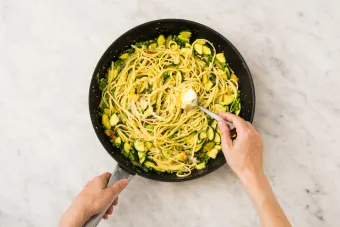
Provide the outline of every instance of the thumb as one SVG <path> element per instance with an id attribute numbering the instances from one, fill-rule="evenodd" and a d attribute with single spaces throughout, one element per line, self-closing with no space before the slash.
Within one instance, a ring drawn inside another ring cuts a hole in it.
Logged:
<path id="1" fill-rule="evenodd" d="M 105 189 L 106 193 L 107 196 L 111 198 L 108 199 L 111 200 L 119 195 L 119 194 L 128 184 L 128 180 L 126 179 L 122 179 L 116 182 L 111 186 Z"/>
<path id="2" fill-rule="evenodd" d="M 226 123 L 222 120 L 220 121 L 219 121 L 218 125 L 220 132 L 221 135 L 223 152 L 227 151 L 232 146 L 232 142 L 230 134 L 230 130 Z"/>

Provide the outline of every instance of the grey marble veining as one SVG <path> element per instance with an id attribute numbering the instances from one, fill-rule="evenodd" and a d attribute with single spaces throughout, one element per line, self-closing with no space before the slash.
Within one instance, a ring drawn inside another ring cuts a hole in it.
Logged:
<path id="1" fill-rule="evenodd" d="M 109 44 L 128 29 L 146 21 L 162 18 L 183 18 L 196 21 L 210 26 L 224 35 L 239 49 L 251 69 L 256 87 L 257 103 L 254 123 L 262 135 L 265 145 L 265 169 L 280 203 L 295 227 L 340 226 L 340 140 L 340 28 L 339 1 L 333 0 L 325 2 L 315 0 L 257 1 L 246 0 L 182 1 L 122 1 L 106 0 L 96 1 L 82 0 L 70 1 L 0 0 L 0 180 L 0 226 L 32 227 L 37 226 L 55 226 L 61 214 L 87 181 L 97 174 L 112 170 L 116 164 L 103 149 L 96 138 L 90 123 L 87 102 L 89 81 L 96 63 Z M 103 221 L 99 226 L 156 226 L 160 227 L 187 226 L 258 226 L 259 222 L 250 200 L 233 173 L 225 166 L 208 176 L 189 182 L 176 184 L 155 182 L 136 177 L 120 197 L 120 204 L 109 221 Z"/>

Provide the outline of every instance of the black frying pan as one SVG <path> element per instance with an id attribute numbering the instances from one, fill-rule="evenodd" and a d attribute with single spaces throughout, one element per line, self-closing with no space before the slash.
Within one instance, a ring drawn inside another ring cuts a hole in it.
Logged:
<path id="1" fill-rule="evenodd" d="M 190 176 L 180 178 L 174 174 L 160 173 L 151 171 L 147 172 L 133 166 L 131 162 L 124 156 L 118 148 L 114 147 L 110 141 L 108 136 L 105 135 L 101 120 L 98 114 L 101 97 L 101 92 L 98 88 L 97 75 L 101 78 L 104 77 L 112 61 L 116 60 L 122 51 L 130 47 L 133 42 L 150 40 L 161 34 L 165 35 L 176 34 L 183 30 L 190 30 L 192 33 L 191 41 L 197 38 L 204 38 L 212 42 L 217 52 L 224 52 L 228 62 L 240 80 L 241 101 L 242 107 L 240 116 L 246 120 L 252 122 L 255 109 L 255 91 L 251 74 L 243 58 L 236 48 L 224 37 L 220 34 L 207 26 L 191 21 L 179 19 L 162 19 L 148 22 L 131 29 L 122 35 L 111 44 L 102 56 L 95 69 L 92 78 L 89 93 L 89 107 L 91 119 L 94 129 L 100 141 L 107 151 L 118 163 L 118 175 L 122 172 L 125 176 L 137 174 L 148 179 L 169 182 L 175 182 L 191 180 L 205 175 L 214 171 L 220 167 L 226 162 L 221 151 L 216 159 L 209 161 L 206 168 L 202 170 L 194 170 Z M 114 179 L 110 179 L 111 183 L 114 182 Z"/>

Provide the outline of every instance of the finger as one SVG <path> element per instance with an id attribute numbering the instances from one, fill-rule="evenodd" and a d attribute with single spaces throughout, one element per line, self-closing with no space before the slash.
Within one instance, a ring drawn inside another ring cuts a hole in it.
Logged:
<path id="1" fill-rule="evenodd" d="M 106 214 L 110 215 L 111 214 L 113 213 L 113 207 L 112 206 L 107 210 Z"/>
<path id="2" fill-rule="evenodd" d="M 100 181 L 101 185 L 102 188 L 106 188 L 109 180 L 111 176 L 111 173 L 107 172 L 104 173 L 100 175 L 99 176 Z"/>
<path id="3" fill-rule="evenodd" d="M 118 204 L 118 196 L 113 203 L 112 205 L 115 206 L 119 205 Z"/>
<path id="4" fill-rule="evenodd" d="M 232 142 L 230 134 L 230 130 L 226 123 L 222 120 L 220 122 L 219 120 L 218 126 L 220 131 L 222 142 L 222 147 L 225 148 L 231 148 L 232 144 Z"/>
<path id="5" fill-rule="evenodd" d="M 112 186 L 105 189 L 106 193 L 107 196 L 109 201 L 110 201 L 114 198 L 118 196 L 121 191 L 128 185 L 128 180 L 126 179 L 121 179 L 113 184 Z"/>
<path id="6" fill-rule="evenodd" d="M 246 122 L 249 128 L 254 131 L 257 132 L 256 128 L 248 121 Z"/>
<path id="7" fill-rule="evenodd" d="M 238 135 L 245 131 L 248 127 L 245 120 L 238 116 L 230 113 L 224 112 L 220 112 L 219 115 L 224 119 L 229 121 L 233 123 L 236 129 Z"/>

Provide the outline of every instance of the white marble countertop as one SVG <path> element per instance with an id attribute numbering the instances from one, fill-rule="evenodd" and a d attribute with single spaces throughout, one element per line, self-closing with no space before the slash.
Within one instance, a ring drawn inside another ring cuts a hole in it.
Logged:
<path id="1" fill-rule="evenodd" d="M 255 123 L 265 142 L 265 169 L 280 203 L 295 226 L 303 227 L 340 226 L 340 86 L 340 56 L 339 1 L 331 0 L 326 3 L 317 0 L 254 1 L 249 0 L 217 1 L 153 1 L 81 0 L 70 1 L 0 0 L 0 176 L 0 226 L 32 227 L 55 226 L 61 214 L 87 181 L 97 174 L 112 170 L 116 164 L 103 149 L 95 135 L 90 122 L 87 103 L 89 82 L 94 68 L 101 55 L 112 42 L 125 31 L 143 22 L 161 18 L 182 18 L 196 21 L 210 26 L 224 35 L 237 47 L 247 61 L 255 80 L 257 100 Z M 162 183 L 136 177 L 121 195 L 119 206 L 109 221 L 103 221 L 99 226 L 155 226 L 162 227 L 185 226 L 258 226 L 259 222 L 250 200 L 233 173 L 225 166 L 216 172 L 194 181 L 182 183 Z"/>

